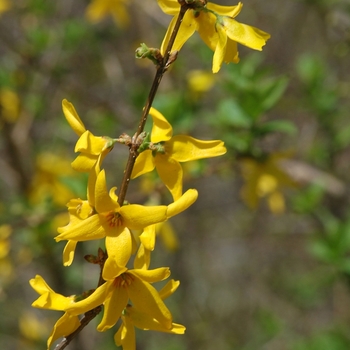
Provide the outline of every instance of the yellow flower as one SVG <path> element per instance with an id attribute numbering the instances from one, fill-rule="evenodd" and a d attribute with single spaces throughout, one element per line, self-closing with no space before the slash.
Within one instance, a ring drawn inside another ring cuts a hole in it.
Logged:
<path id="1" fill-rule="evenodd" d="M 278 163 L 281 159 L 286 158 L 286 156 L 278 155 L 272 155 L 263 161 L 256 161 L 258 160 L 248 158 L 241 161 L 242 173 L 245 183 L 241 191 L 242 198 L 253 209 L 257 207 L 260 198 L 266 197 L 271 212 L 278 214 L 285 212 L 285 200 L 282 191 L 281 191 L 283 187 L 293 187 L 297 184 L 285 173 L 281 169 L 278 165 Z"/>
<path id="2" fill-rule="evenodd" d="M 53 291 L 47 284 L 43 278 L 39 275 L 35 275 L 37 276 L 29 281 L 31 287 L 41 296 L 37 300 L 32 303 L 32 306 L 38 308 L 63 311 L 69 306 L 74 303 L 74 296 L 66 297 Z"/>
<path id="3" fill-rule="evenodd" d="M 240 1 L 237 6 L 222 6 L 208 2 L 205 6 L 201 6 L 195 5 L 193 9 L 191 8 L 186 12 L 173 46 L 171 51 L 180 50 L 184 43 L 197 31 L 203 40 L 210 49 L 214 51 L 213 64 L 212 68 L 213 73 L 217 73 L 220 69 L 223 62 L 227 63 L 231 62 L 238 63 L 239 60 L 237 48 L 237 42 L 250 48 L 257 50 L 262 50 L 262 47 L 270 37 L 270 35 L 254 27 L 237 22 L 234 18 L 239 14 L 243 5 Z M 165 13 L 174 16 L 169 26 L 161 47 L 161 53 L 164 54 L 179 13 L 180 5 L 177 0 L 158 0 L 158 4 Z"/>
<path id="4" fill-rule="evenodd" d="M 92 214 L 88 214 L 85 219 L 72 215 L 70 223 L 64 227 L 58 228 L 59 235 L 55 237 L 56 241 L 66 240 L 77 241 L 84 241 L 96 239 L 100 239 L 106 237 L 106 246 L 108 254 L 108 259 L 105 264 L 115 264 L 121 268 L 126 265 L 130 257 L 132 249 L 132 239 L 129 229 L 140 230 L 147 226 L 166 220 L 168 207 L 164 206 L 143 206 L 134 204 L 121 206 L 118 203 L 118 197 L 114 192 L 116 188 L 112 188 L 108 194 L 106 183 L 105 171 L 103 169 L 97 176 L 95 188 L 94 205 L 94 210 Z M 90 204 L 86 204 L 86 213 L 90 210 Z"/>
<path id="5" fill-rule="evenodd" d="M 170 330 L 172 327 L 172 315 L 162 300 L 158 291 L 150 284 L 156 282 L 161 281 L 169 277 L 170 273 L 169 268 L 160 268 L 152 270 L 144 270 L 138 269 L 128 270 L 125 268 L 123 272 L 110 266 L 105 266 L 103 272 L 103 278 L 107 281 L 95 290 L 89 297 L 74 304 L 67 308 L 67 312 L 71 315 L 78 315 L 84 312 L 87 308 L 92 309 L 99 305 L 104 304 L 104 314 L 102 319 L 97 328 L 100 331 L 104 331 L 114 326 L 120 317 L 130 298 L 133 305 L 140 311 L 149 315 L 153 318 L 158 321 L 161 326 Z"/>
<path id="6" fill-rule="evenodd" d="M 74 107 L 73 104 L 64 99 L 62 102 L 63 111 L 67 121 L 72 128 L 79 137 L 75 147 L 75 152 L 80 152 L 79 156 L 73 161 L 72 166 L 75 170 L 83 172 L 90 172 L 97 164 L 100 165 L 105 156 L 112 150 L 115 141 L 108 137 L 99 137 L 95 136 L 89 131 L 85 127 Z"/>
<path id="7" fill-rule="evenodd" d="M 117 346 L 122 346 L 124 350 L 136 350 L 135 331 L 135 327 L 144 330 L 150 330 L 170 333 L 175 334 L 184 334 L 186 328 L 182 325 L 173 323 L 170 329 L 166 328 L 150 315 L 140 311 L 135 307 L 128 304 L 121 315 L 122 323 L 114 338 L 115 342 Z M 166 285 L 159 293 L 162 300 L 163 300 L 174 292 L 179 285 L 179 281 L 170 280 Z"/>
<path id="8" fill-rule="evenodd" d="M 112 15 L 115 22 L 122 27 L 125 27 L 129 22 L 129 17 L 126 8 L 127 0 L 93 0 L 88 6 L 86 10 L 86 17 L 90 22 L 95 23 L 100 21 L 108 15 Z"/>
<path id="9" fill-rule="evenodd" d="M 175 201 L 181 197 L 182 193 L 183 170 L 179 162 L 185 162 L 199 159 L 219 156 L 226 153 L 226 149 L 220 140 L 205 141 L 199 140 L 189 136 L 179 135 L 172 137 L 172 127 L 162 114 L 155 109 L 151 107 L 150 114 L 153 120 L 153 126 L 151 136 L 151 142 L 154 144 L 160 144 L 160 151 L 153 151 L 149 149 L 140 153 L 136 160 L 132 175 L 132 179 L 151 171 L 155 168 L 163 182 L 171 193 Z"/>

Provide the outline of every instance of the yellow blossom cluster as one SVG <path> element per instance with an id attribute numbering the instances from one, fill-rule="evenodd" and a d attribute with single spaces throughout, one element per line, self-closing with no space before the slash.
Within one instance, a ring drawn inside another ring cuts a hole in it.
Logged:
<path id="1" fill-rule="evenodd" d="M 161 291 L 157 291 L 151 284 L 169 278 L 170 270 L 164 267 L 149 271 L 150 256 L 155 246 L 155 233 L 156 225 L 163 222 L 185 210 L 197 199 L 197 191 L 191 188 L 182 194 L 182 170 L 180 162 L 223 155 L 226 151 L 222 141 L 203 141 L 184 135 L 172 136 L 172 127 L 161 113 L 152 108 L 150 113 L 153 119 L 153 125 L 148 149 L 141 152 L 137 158 L 132 178 L 135 178 L 156 168 L 161 178 L 172 194 L 174 202 L 168 205 L 148 206 L 127 203 L 119 204 L 115 186 L 107 190 L 105 169 L 101 169 L 103 160 L 112 149 L 117 139 L 96 136 L 86 129 L 72 104 L 65 99 L 62 104 L 64 113 L 69 124 L 79 137 L 74 150 L 80 153 L 72 163 L 72 167 L 77 171 L 88 172 L 89 176 L 86 199 L 75 198 L 70 200 L 67 205 L 70 219 L 66 226 L 59 228 L 55 241 L 67 241 L 63 254 L 63 265 L 68 266 L 72 264 L 77 243 L 83 241 L 104 239 L 105 251 L 102 273 L 103 283 L 85 298 L 73 296 L 65 297 L 52 291 L 41 276 L 37 276 L 29 282 L 41 296 L 33 303 L 34 307 L 64 311 L 64 315 L 57 322 L 48 341 L 48 349 L 57 338 L 68 335 L 80 326 L 79 316 L 103 304 L 105 314 L 97 328 L 101 332 L 113 327 L 121 317 L 123 323 L 115 336 L 115 343 L 127 349 L 135 349 L 134 327 L 178 334 L 184 333 L 185 327 L 172 322 L 172 316 L 163 300 L 174 292 L 179 285 L 178 281 L 171 280 Z M 127 268 L 134 251 L 134 269 Z M 135 239 L 134 232 L 141 232 L 139 239 Z"/>
<path id="2" fill-rule="evenodd" d="M 183 190 L 183 171 L 181 163 L 226 154 L 226 148 L 221 140 L 200 140 L 187 135 L 173 135 L 172 126 L 160 112 L 150 106 L 148 110 L 153 122 L 151 132 L 140 131 L 131 137 L 123 133 L 119 138 L 96 136 L 87 129 L 70 102 L 63 100 L 62 107 L 67 121 L 78 137 L 75 149 L 79 156 L 71 163 L 73 170 L 88 173 L 88 183 L 85 199 L 77 198 L 70 199 L 68 203 L 69 224 L 59 228 L 55 241 L 67 241 L 63 253 L 63 265 L 71 266 L 78 242 L 103 240 L 104 249 L 99 248 L 97 256 L 89 255 L 85 259 L 102 267 L 97 287 L 80 295 L 64 296 L 52 290 L 40 275 L 30 280 L 31 287 L 41 296 L 31 304 L 38 308 L 62 311 L 63 315 L 55 324 L 47 343 L 48 350 L 56 339 L 69 336 L 80 328 L 85 317 L 92 312 L 98 313 L 103 308 L 103 316 L 97 327 L 97 331 L 105 331 L 119 324 L 114 337 L 115 343 L 125 350 L 136 350 L 135 328 L 179 334 L 183 334 L 186 327 L 173 322 L 172 314 L 163 301 L 179 287 L 179 281 L 171 280 L 159 291 L 152 284 L 166 279 L 171 275 L 168 267 L 149 269 L 152 252 L 155 248 L 156 227 L 185 210 L 196 201 L 198 194 L 195 189 Z M 168 43 L 173 41 L 172 51 L 178 51 L 196 30 L 206 44 L 214 51 L 213 72 L 218 72 L 223 62 L 238 62 L 237 42 L 260 51 L 270 35 L 256 28 L 241 24 L 234 19 L 241 12 L 242 4 L 235 6 L 221 6 L 202 0 L 157 0 L 162 10 L 173 17 L 160 49 L 161 55 L 167 55 Z M 139 204 L 131 204 L 124 199 L 126 191 L 121 190 L 118 197 L 116 187 L 107 188 L 107 175 L 102 163 L 117 142 L 129 146 L 130 156 L 134 160 L 126 182 L 157 169 L 159 177 L 171 194 L 173 202 L 167 205 L 146 206 Z M 126 23 L 125 0 L 94 0 L 87 9 L 87 15 L 90 20 L 97 21 L 107 13 L 111 13 L 120 24 Z M 182 23 L 177 21 L 180 10 L 184 16 Z M 177 37 L 172 37 L 176 25 Z M 167 69 L 164 65 L 162 73 Z"/>

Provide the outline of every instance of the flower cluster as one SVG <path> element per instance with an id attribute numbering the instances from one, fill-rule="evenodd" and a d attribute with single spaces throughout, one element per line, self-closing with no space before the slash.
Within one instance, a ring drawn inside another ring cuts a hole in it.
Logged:
<path id="1" fill-rule="evenodd" d="M 174 201 L 170 205 L 145 206 L 137 204 L 119 203 L 115 186 L 108 191 L 106 181 L 106 173 L 102 166 L 103 160 L 112 149 L 114 144 L 122 139 L 96 136 L 86 129 L 72 104 L 65 99 L 62 104 L 65 116 L 69 124 L 79 137 L 74 150 L 80 153 L 72 163 L 74 170 L 89 173 L 87 193 L 86 199 L 74 198 L 67 203 L 70 221 L 66 226 L 59 228 L 55 241 L 68 241 L 63 252 L 63 265 L 68 266 L 72 264 L 77 243 L 83 241 L 104 239 L 105 252 L 100 251 L 99 257 L 89 257 L 92 262 L 101 264 L 102 283 L 94 290 L 79 296 L 65 297 L 54 292 L 46 283 L 41 276 L 37 276 L 29 282 L 41 296 L 33 303 L 34 307 L 64 311 L 64 315 L 58 320 L 48 341 L 48 349 L 54 340 L 71 333 L 81 325 L 78 316 L 103 305 L 104 309 L 103 318 L 97 328 L 101 332 L 113 327 L 121 317 L 122 323 L 115 337 L 116 344 L 121 345 L 127 349 L 134 349 L 134 327 L 180 334 L 184 332 L 185 327 L 173 322 L 171 313 L 162 300 L 173 293 L 180 283 L 172 280 L 159 292 L 151 284 L 169 278 L 170 270 L 164 267 L 149 271 L 150 257 L 155 245 L 155 225 L 164 222 L 188 208 L 197 198 L 197 191 L 191 188 L 182 194 L 182 170 L 180 162 L 221 155 L 227 152 L 221 141 L 203 141 L 184 135 L 172 136 L 172 127 L 157 110 L 152 109 L 153 126 L 148 142 L 144 142 L 134 168 L 133 178 L 139 176 L 156 168 L 161 178 L 172 194 Z M 133 251 L 135 255 L 133 269 L 128 268 Z"/>
<path id="2" fill-rule="evenodd" d="M 74 170 L 88 173 L 88 182 L 85 199 L 77 198 L 68 201 L 69 224 L 59 228 L 55 241 L 67 241 L 63 253 L 63 265 L 71 266 L 78 242 L 102 240 L 104 249 L 99 248 L 97 256 L 89 255 L 85 257 L 86 261 L 100 265 L 101 271 L 97 287 L 80 295 L 64 296 L 53 291 L 39 274 L 30 281 L 31 286 L 41 296 L 33 303 L 33 307 L 63 311 L 63 315 L 56 323 L 48 340 L 48 350 L 56 339 L 74 334 L 83 327 L 84 319 L 90 315 L 99 313 L 103 308 L 103 317 L 97 327 L 97 331 L 106 331 L 118 323 L 119 327 L 114 337 L 116 345 L 122 346 L 124 350 L 136 349 L 135 327 L 145 330 L 153 330 L 183 335 L 186 327 L 173 322 L 172 314 L 163 301 L 179 287 L 179 281 L 171 280 L 159 291 L 152 284 L 166 279 L 171 275 L 168 267 L 150 269 L 151 252 L 155 249 L 156 227 L 185 210 L 196 201 L 198 194 L 195 189 L 183 190 L 183 170 L 180 163 L 222 155 L 227 152 L 221 140 L 201 140 L 185 135 L 173 135 L 172 126 L 160 112 L 151 107 L 157 88 L 152 88 L 137 132 L 133 137 L 123 133 L 119 138 L 96 136 L 85 128 L 73 105 L 65 99 L 62 104 L 64 114 L 69 124 L 79 138 L 74 149 L 78 155 L 71 165 Z M 260 51 L 268 38 L 268 34 L 256 28 L 241 24 L 234 20 L 241 10 L 242 4 L 228 7 L 216 5 L 203 0 L 157 0 L 163 11 L 175 17 L 171 22 L 160 49 L 150 49 L 144 44 L 138 58 L 150 57 L 157 65 L 156 81 L 158 85 L 169 64 L 174 62 L 177 52 L 194 32 L 198 31 L 205 43 L 214 51 L 213 72 L 217 72 L 223 62 L 238 62 L 237 42 Z M 127 185 L 131 180 L 155 170 L 173 198 L 171 204 L 150 206 L 131 204 L 125 200 Z M 102 163 L 117 143 L 129 146 L 130 153 L 119 195 L 115 186 L 108 190 L 106 173 Z M 97 20 L 109 11 L 122 23 L 126 23 L 125 7 L 126 1 L 94 0 L 86 11 L 90 20 Z M 147 114 L 151 116 L 153 123 L 151 133 L 143 131 Z M 172 45 L 172 52 L 165 52 Z"/>
<path id="3" fill-rule="evenodd" d="M 178 17 L 180 6 L 187 6 L 189 8 L 185 15 L 178 34 L 172 47 L 173 51 L 180 50 L 186 41 L 197 31 L 204 42 L 214 53 L 212 69 L 213 73 L 217 73 L 220 69 L 223 62 L 228 63 L 232 62 L 237 63 L 239 62 L 237 43 L 241 44 L 255 50 L 261 51 L 266 42 L 270 38 L 269 34 L 257 28 L 244 24 L 240 23 L 234 19 L 241 11 L 243 5 L 240 1 L 237 6 L 222 6 L 203 0 L 189 0 L 181 1 L 183 5 L 177 0 L 157 0 L 160 7 L 167 14 L 174 16 L 169 26 L 161 47 L 162 54 L 165 53 L 170 37 Z"/>

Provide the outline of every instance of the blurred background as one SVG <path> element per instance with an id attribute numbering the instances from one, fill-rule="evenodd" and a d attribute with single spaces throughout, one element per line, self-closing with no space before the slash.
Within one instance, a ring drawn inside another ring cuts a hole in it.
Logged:
<path id="1" fill-rule="evenodd" d="M 141 331 L 137 333 L 137 349 L 304 350 L 350 350 L 350 203 L 349 198 L 350 164 L 350 3 L 346 0 L 246 0 L 237 20 L 272 34 L 262 53 L 239 46 L 241 63 L 223 66 L 218 75 L 211 74 L 212 54 L 196 33 L 182 49 L 175 64 L 165 75 L 154 104 L 173 125 L 174 134 L 189 134 L 201 139 L 223 139 L 229 152 L 223 157 L 184 164 L 185 175 L 184 189 L 198 188 L 199 198 L 191 208 L 161 227 L 150 267 L 170 266 L 173 278 L 181 281 L 180 288 L 167 302 L 176 322 L 187 326 L 186 335 L 180 336 Z M 66 296 L 96 287 L 99 268 L 84 261 L 83 255 L 97 253 L 98 242 L 79 244 L 74 263 L 68 269 L 62 266 L 63 242 L 55 243 L 56 230 L 67 223 L 66 203 L 72 198 L 86 198 L 86 175 L 73 172 L 70 166 L 77 138 L 62 114 L 61 101 L 65 98 L 72 102 L 87 128 L 96 135 L 118 136 L 124 132 L 133 135 L 155 71 L 151 61 L 139 61 L 134 58 L 135 49 L 144 41 L 149 47 L 159 47 L 171 17 L 161 11 L 155 0 L 130 1 L 84 0 L 47 1 L 43 0 L 0 0 L 0 339 L 3 349 L 44 349 L 53 325 L 63 313 L 33 309 L 30 304 L 38 297 L 27 282 L 37 274 L 41 274 L 54 290 Z M 172 199 L 153 173 L 133 181 L 127 199 L 133 203 L 160 202 L 169 204 Z M 68 346 L 70 350 L 114 349 L 113 330 L 103 333 L 95 331 L 99 316 Z M 117 144 L 105 161 L 109 186 L 120 186 L 128 148 Z M 220 5 L 235 5 L 231 1 L 217 0 Z"/>

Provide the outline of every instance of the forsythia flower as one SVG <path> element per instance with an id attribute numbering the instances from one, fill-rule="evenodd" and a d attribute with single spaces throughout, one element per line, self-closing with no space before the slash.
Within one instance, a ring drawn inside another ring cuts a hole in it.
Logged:
<path id="1" fill-rule="evenodd" d="M 140 311 L 149 315 L 160 323 L 161 326 L 169 330 L 172 328 L 172 315 L 162 300 L 158 291 L 150 284 L 156 282 L 161 281 L 169 277 L 170 273 L 169 268 L 159 268 L 152 270 L 137 269 L 129 270 L 125 268 L 123 272 L 113 268 L 105 266 L 103 273 L 103 277 L 107 282 L 100 286 L 88 297 L 74 304 L 67 308 L 67 312 L 72 315 L 78 315 L 84 313 L 87 308 L 92 309 L 99 305 L 104 304 L 104 314 L 102 319 L 97 328 L 100 331 L 104 331 L 114 326 L 120 317 L 130 298 L 134 306 Z"/>
<path id="2" fill-rule="evenodd" d="M 99 137 L 95 136 L 89 131 L 85 127 L 72 104 L 65 99 L 62 102 L 63 111 L 67 121 L 72 128 L 79 137 L 75 147 L 75 152 L 80 152 L 80 155 L 73 161 L 72 165 L 73 169 L 83 172 L 90 172 L 94 168 L 97 163 L 99 166 L 104 158 L 111 150 L 115 141 L 108 137 Z"/>
<path id="3" fill-rule="evenodd" d="M 172 327 L 170 329 L 166 328 L 150 315 L 140 311 L 136 308 L 130 305 L 127 305 L 122 314 L 121 318 L 123 322 L 114 337 L 115 342 L 117 346 L 123 346 L 124 350 L 136 350 L 135 331 L 134 327 L 144 330 L 151 330 L 176 334 L 184 334 L 186 328 L 180 324 L 172 323 Z M 179 285 L 179 281 L 170 280 L 166 285 L 159 293 L 162 300 L 173 294 Z"/>
<path id="4" fill-rule="evenodd" d="M 132 241 L 129 229 L 142 229 L 147 226 L 163 221 L 167 219 L 167 206 L 154 206 L 128 205 L 120 206 L 118 202 L 118 196 L 113 192 L 117 189 L 114 186 L 108 194 L 106 183 L 105 171 L 103 169 L 97 177 L 95 188 L 95 204 L 93 214 L 82 220 L 75 218 L 66 226 L 58 229 L 59 235 L 55 237 L 56 241 L 66 240 L 79 241 L 83 241 L 99 239 L 106 237 L 106 246 L 109 257 L 105 264 L 108 265 L 108 261 L 113 260 L 119 267 L 124 267 L 128 261 L 130 257 L 132 249 Z"/>
<path id="5" fill-rule="evenodd" d="M 239 14 L 243 6 L 240 1 L 237 6 L 222 6 L 208 2 L 206 5 L 196 5 L 188 10 L 185 14 L 171 51 L 180 50 L 184 43 L 197 31 L 203 40 L 210 49 L 214 51 L 213 64 L 212 68 L 213 73 L 217 73 L 221 68 L 222 62 L 229 63 L 231 62 L 238 63 L 239 59 L 238 55 L 237 44 L 238 43 L 256 50 L 261 50 L 271 35 L 254 27 L 237 22 L 234 18 Z M 158 4 L 165 13 L 174 16 L 169 26 L 161 47 L 161 53 L 164 55 L 166 49 L 180 10 L 180 5 L 177 0 L 158 0 Z"/>
<path id="6" fill-rule="evenodd" d="M 205 141 L 199 140 L 189 136 L 181 135 L 172 137 L 172 127 L 162 114 L 155 109 L 151 107 L 150 114 L 153 120 L 153 124 L 151 136 L 151 141 L 153 144 L 160 143 L 162 150 L 158 151 L 146 150 L 139 154 L 136 160 L 132 175 L 133 179 L 156 168 L 159 175 L 163 182 L 171 193 L 175 201 L 181 197 L 182 193 L 182 187 L 183 171 L 179 162 L 185 162 L 200 159 L 214 157 L 222 155 L 226 153 L 226 149 L 220 140 Z"/>
<path id="7" fill-rule="evenodd" d="M 129 22 L 129 18 L 126 9 L 127 0 L 93 0 L 87 8 L 86 11 L 86 16 L 88 20 L 94 23 L 98 22 L 108 15 L 112 15 L 114 21 L 122 27 L 125 27 Z"/>
<path id="8" fill-rule="evenodd" d="M 30 280 L 30 284 L 32 287 L 40 296 L 37 300 L 32 303 L 32 306 L 38 308 L 54 310 L 65 311 L 65 309 L 74 303 L 74 296 L 66 297 L 60 294 L 56 293 L 49 287 L 45 281 L 41 276 L 37 275 L 35 278 Z M 53 341 L 54 341 L 61 337 L 66 336 L 72 333 L 79 327 L 80 323 L 79 318 L 76 316 L 65 313 L 55 324 L 47 342 L 47 349 L 49 349 Z M 90 309 L 86 309 L 84 312 L 88 311 Z"/>

